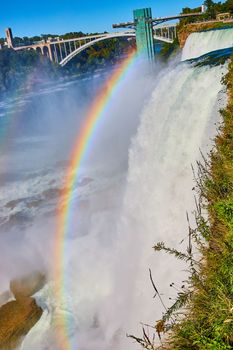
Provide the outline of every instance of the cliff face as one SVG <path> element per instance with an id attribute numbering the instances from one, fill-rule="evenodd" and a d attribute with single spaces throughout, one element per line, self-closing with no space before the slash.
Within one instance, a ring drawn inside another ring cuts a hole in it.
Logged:
<path id="1" fill-rule="evenodd" d="M 183 48 L 187 39 L 190 34 L 196 32 L 210 29 L 214 29 L 229 26 L 233 26 L 233 22 L 218 22 L 214 21 L 212 22 L 194 23 L 188 24 L 179 28 L 178 29 L 178 38 L 180 45 L 181 48 Z"/>

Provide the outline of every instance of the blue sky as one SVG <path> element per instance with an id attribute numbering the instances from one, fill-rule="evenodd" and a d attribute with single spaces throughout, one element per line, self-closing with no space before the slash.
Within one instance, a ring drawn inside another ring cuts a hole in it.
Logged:
<path id="1" fill-rule="evenodd" d="M 4 37 L 4 30 L 7 26 L 12 28 L 14 36 L 28 36 L 44 34 L 61 34 L 66 32 L 75 31 L 92 32 L 111 31 L 111 25 L 114 23 L 132 20 L 132 13 L 133 9 L 147 7 L 152 7 L 153 13 L 153 17 L 168 15 L 178 14 L 183 7 L 196 7 L 202 4 L 202 0 L 123 0 L 29 0 L 2 0 L 0 11 L 0 37 Z"/>

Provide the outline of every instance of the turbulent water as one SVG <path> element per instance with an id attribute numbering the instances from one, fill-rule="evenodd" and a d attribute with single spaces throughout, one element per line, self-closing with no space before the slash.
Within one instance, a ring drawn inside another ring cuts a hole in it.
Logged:
<path id="1" fill-rule="evenodd" d="M 83 176 L 77 190 L 77 206 L 79 210 L 79 219 L 74 224 L 73 233 L 67 238 L 66 245 L 67 254 L 64 267 L 67 275 L 66 302 L 57 301 L 54 297 L 52 280 L 34 297 L 44 310 L 42 318 L 23 340 L 20 350 L 31 350 L 60 349 L 57 339 L 56 330 L 66 318 L 69 338 L 74 349 L 93 350 L 117 350 L 134 349 L 136 345 L 126 337 L 126 333 L 140 335 L 142 322 L 153 325 L 160 318 L 164 310 L 159 300 L 153 298 L 154 291 L 150 282 L 148 269 L 152 270 L 154 280 L 166 305 L 170 305 L 169 297 L 174 298 L 177 292 L 169 286 L 172 281 L 179 285 L 186 277 L 186 266 L 163 254 L 156 254 L 152 248 L 157 241 L 164 241 L 170 246 L 185 250 L 187 245 L 187 229 L 186 210 L 191 214 L 194 207 L 193 176 L 191 168 L 200 157 L 200 147 L 205 154 L 212 146 L 211 139 L 215 133 L 216 125 L 220 119 L 218 110 L 226 101 L 221 79 L 227 70 L 226 65 L 204 66 L 177 62 L 164 69 L 157 68 L 155 78 L 136 74 L 128 78 L 121 94 L 117 97 L 110 113 L 112 120 L 103 125 L 91 155 L 83 168 Z M 6 269 L 4 280 L 7 285 L 7 277 L 14 275 L 16 260 L 19 271 L 28 268 L 28 261 L 33 267 L 42 266 L 52 272 L 51 252 L 53 252 L 55 224 L 53 211 L 57 201 L 57 188 L 62 186 L 65 164 L 57 165 L 54 177 L 55 165 L 46 168 L 46 172 L 35 170 L 27 175 L 7 182 L 1 191 L 3 232 L 10 230 L 12 238 L 4 238 L 1 243 L 6 252 L 1 259 Z M 26 220 L 22 242 L 14 228 Z M 184 50 L 194 57 L 196 53 L 188 43 Z M 17 210 L 16 223 L 9 223 Z M 206 38 L 199 34 L 204 47 Z"/>
<path id="2" fill-rule="evenodd" d="M 226 29 L 222 29 L 205 31 L 201 33 L 192 33 L 188 38 L 184 47 L 182 55 L 182 60 L 186 60 L 196 58 L 213 51 L 233 47 L 233 28 Z"/>

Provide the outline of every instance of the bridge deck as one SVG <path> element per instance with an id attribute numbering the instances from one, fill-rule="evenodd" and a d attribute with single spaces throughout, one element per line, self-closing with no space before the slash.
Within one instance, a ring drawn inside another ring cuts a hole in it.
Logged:
<path id="1" fill-rule="evenodd" d="M 46 46 L 46 44 L 51 45 L 62 44 L 72 42 L 82 41 L 93 40 L 100 38 L 104 38 L 107 36 L 111 37 L 112 33 L 103 33 L 105 34 L 100 34 L 88 36 L 79 37 L 77 38 L 54 40 L 49 40 L 46 42 L 36 42 L 30 45 L 26 45 L 15 47 L 14 46 L 14 50 L 18 50 L 34 48 L 38 46 Z M 134 30 L 128 30 L 123 32 L 125 35 L 126 33 L 134 35 Z M 122 32 L 116 32 L 112 34 L 118 36 L 122 36 Z"/>
<path id="2" fill-rule="evenodd" d="M 191 17 L 204 15 L 204 13 L 202 12 L 198 12 L 200 13 L 195 13 L 183 14 L 172 16 L 164 17 L 160 17 L 149 20 L 149 22 L 154 22 L 152 23 L 160 22 L 158 23 L 162 22 L 178 19 L 186 18 Z"/>
<path id="3" fill-rule="evenodd" d="M 180 14 L 179 15 L 163 17 L 153 18 L 155 19 L 149 19 L 148 22 L 157 23 L 161 23 L 167 21 L 178 19 L 191 17 L 196 16 L 200 16 L 205 14 L 203 12 L 199 12 L 199 13 Z M 122 28 L 135 26 L 137 24 L 134 22 L 122 22 L 124 23 L 113 24 L 112 27 L 115 28 Z"/>

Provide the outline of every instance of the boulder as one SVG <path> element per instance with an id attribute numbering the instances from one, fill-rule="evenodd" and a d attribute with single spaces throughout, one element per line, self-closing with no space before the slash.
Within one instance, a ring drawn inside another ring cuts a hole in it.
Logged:
<path id="1" fill-rule="evenodd" d="M 43 310 L 37 305 L 35 300 L 31 296 L 41 289 L 44 285 L 46 281 L 45 275 L 38 271 L 35 271 L 25 276 L 11 281 L 10 284 L 10 290 L 16 300 L 8 302 L 0 307 L 0 350 L 13 350 L 19 345 L 23 338 L 38 321 L 42 314 Z M 8 296 L 4 294 L 1 298 Z"/>
<path id="2" fill-rule="evenodd" d="M 19 345 L 21 340 L 38 321 L 43 313 L 42 308 L 38 307 L 34 299 L 29 297 L 25 297 L 18 300 L 12 301 L 4 305 L 0 308 L 0 350 L 13 350 Z"/>

